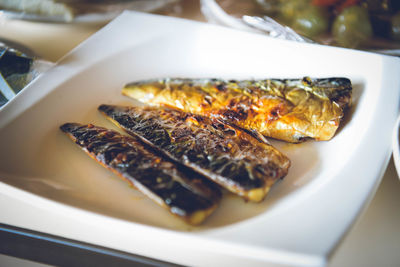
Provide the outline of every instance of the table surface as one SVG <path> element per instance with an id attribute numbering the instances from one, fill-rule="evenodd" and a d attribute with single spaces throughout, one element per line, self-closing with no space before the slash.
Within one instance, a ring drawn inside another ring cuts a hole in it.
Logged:
<path id="1" fill-rule="evenodd" d="M 400 266 L 400 181 L 397 175 L 392 159 L 391 159 L 382 181 L 376 193 L 369 206 L 360 217 L 356 223 L 349 231 L 332 255 L 329 266 Z M 44 59 L 55 62 L 68 52 L 101 28 L 105 24 L 56 24 L 10 20 L 0 18 L 0 39 L 6 39 L 18 42 L 25 45 L 38 55 Z M 181 17 L 203 21 L 205 20 L 200 13 L 198 1 L 183 1 Z M 0 266 L 32 266 L 32 262 L 21 260 L 0 254 Z M 33 266 L 43 266 L 38 263 Z"/>

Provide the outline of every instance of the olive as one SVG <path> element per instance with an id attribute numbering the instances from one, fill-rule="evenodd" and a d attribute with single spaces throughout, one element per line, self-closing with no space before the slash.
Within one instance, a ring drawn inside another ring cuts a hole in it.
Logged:
<path id="1" fill-rule="evenodd" d="M 296 13 L 300 11 L 308 8 L 310 4 L 310 0 L 287 0 L 285 1 L 281 1 L 280 6 L 279 19 L 283 22 L 289 25 L 291 25 L 296 14 Z"/>
<path id="2" fill-rule="evenodd" d="M 391 22 L 391 37 L 393 40 L 400 41 L 400 12 L 398 12 L 392 17 Z"/>
<path id="3" fill-rule="evenodd" d="M 329 27 L 329 19 L 328 12 L 323 8 L 315 6 L 310 6 L 306 9 L 300 10 L 295 16 L 292 25 L 293 29 L 297 31 L 304 36 L 312 38 L 321 34 L 328 31 Z"/>
<path id="4" fill-rule="evenodd" d="M 335 19 L 333 25 L 333 36 L 335 40 L 339 45 L 344 47 L 355 48 L 363 44 L 370 39 L 373 33 L 372 28 L 367 9 L 360 6 L 352 6 L 343 10 Z"/>

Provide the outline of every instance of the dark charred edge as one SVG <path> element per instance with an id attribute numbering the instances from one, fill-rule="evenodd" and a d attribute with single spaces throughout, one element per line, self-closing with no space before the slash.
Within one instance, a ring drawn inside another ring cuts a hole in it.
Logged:
<path id="1" fill-rule="evenodd" d="M 128 140 L 133 140 L 133 142 L 140 142 L 130 137 L 121 135 L 117 132 L 104 128 L 91 125 L 84 125 L 76 123 L 66 123 L 60 126 L 61 131 L 65 133 L 76 143 L 89 155 L 104 167 L 110 170 L 116 174 L 121 178 L 129 183 L 135 187 L 135 183 L 143 184 L 130 175 L 128 171 L 122 171 L 108 163 L 103 161 L 99 159 L 98 155 L 94 152 L 89 151 L 86 146 L 88 146 L 79 140 L 79 136 L 76 136 L 76 131 L 86 127 L 91 128 L 96 128 L 102 130 L 107 130 Z M 207 215 L 204 217 L 208 217 L 217 207 L 221 197 L 221 192 L 219 191 L 213 195 L 214 197 L 207 198 L 203 195 L 192 191 L 184 185 L 180 184 L 180 185 L 193 195 L 194 201 L 198 200 L 203 206 L 205 205 L 204 209 L 199 208 L 199 209 L 194 208 L 192 211 L 185 210 L 181 205 L 181 207 L 174 205 L 169 205 L 161 195 L 157 195 L 150 187 L 151 194 L 163 200 L 164 202 L 163 206 L 169 210 L 172 214 L 181 218 L 187 222 L 191 224 L 192 217 L 197 211 L 202 211 Z M 149 194 L 140 190 L 143 193 L 153 199 Z M 147 187 L 146 185 L 143 186 Z"/>
<path id="2" fill-rule="evenodd" d="M 206 198 L 212 198 L 219 202 L 222 198 L 223 193 L 222 192 L 223 187 L 219 184 L 208 178 L 206 173 L 199 172 L 197 169 L 186 165 L 180 161 L 176 159 L 171 155 L 163 150 L 159 148 L 150 142 L 145 138 L 119 125 L 116 125 L 119 127 L 126 133 L 133 137 L 137 138 L 147 150 L 156 155 L 162 158 L 167 161 L 173 162 L 178 171 L 184 174 L 188 177 L 196 177 L 196 179 L 185 179 L 186 183 L 183 185 L 195 193 L 201 195 Z M 199 190 L 191 185 L 194 183 L 202 188 L 202 190 Z"/>
<path id="3" fill-rule="evenodd" d="M 208 189 L 208 194 L 203 195 L 206 197 L 211 197 L 220 200 L 222 197 L 222 189 L 224 189 L 220 183 L 215 183 L 215 177 L 212 179 L 210 179 L 210 175 L 215 175 L 208 172 L 204 172 L 197 167 L 184 163 L 165 150 L 161 149 L 148 140 L 142 136 L 128 129 L 119 123 L 114 121 L 113 114 L 113 108 L 118 106 L 107 105 L 103 104 L 98 107 L 98 109 L 105 117 L 109 119 L 126 133 L 138 139 L 148 150 L 157 155 L 168 161 L 174 162 L 178 170 L 186 174 L 190 177 L 197 176 L 201 179 L 201 183 L 205 185 L 203 186 Z M 204 194 L 204 192 L 195 191 L 199 194 Z"/>
<path id="4" fill-rule="evenodd" d="M 247 190 L 254 189 L 253 187 L 246 188 L 238 184 L 227 177 L 219 175 L 209 170 L 200 167 L 196 164 L 188 161 L 183 161 L 175 156 L 169 152 L 159 147 L 149 140 L 138 133 L 127 128 L 126 126 L 115 120 L 115 109 L 121 108 L 120 106 L 116 106 L 101 105 L 99 108 L 100 112 L 115 123 L 122 129 L 127 133 L 132 136 L 139 138 L 142 142 L 148 145 L 158 153 L 163 155 L 169 159 L 191 170 L 204 176 L 209 180 L 216 183 L 225 188 L 229 190 L 234 188 L 233 192 L 240 195 L 244 195 Z"/>
<path id="5" fill-rule="evenodd" d="M 208 182 L 219 188 L 229 190 L 226 187 L 226 182 L 221 182 L 221 180 L 226 180 L 226 178 L 199 167 L 195 164 L 188 162 L 183 162 L 170 153 L 158 147 L 148 140 L 142 136 L 122 126 L 120 126 L 125 132 L 132 136 L 134 136 L 141 140 L 144 143 L 155 151 L 160 154 L 167 159 L 172 161 L 179 166 L 186 172 L 192 173 L 203 176 Z M 238 187 L 234 186 L 237 190 L 236 193 L 240 192 L 242 196 L 245 191 Z M 219 196 L 221 198 L 222 196 L 222 192 Z"/>
<path id="6" fill-rule="evenodd" d="M 177 158 L 169 152 L 164 150 L 160 148 L 149 140 L 137 133 L 127 128 L 115 119 L 115 109 L 128 108 L 130 107 L 126 107 L 111 105 L 102 105 L 97 109 L 104 115 L 122 129 L 130 135 L 138 138 L 159 153 L 165 156 L 169 159 L 206 177 L 211 181 L 216 183 L 234 193 L 246 199 L 246 194 L 251 190 L 260 188 L 264 188 L 266 181 L 262 182 L 265 184 L 261 187 L 257 186 L 241 185 L 227 177 L 217 174 L 210 170 L 202 168 L 195 163 L 189 162 L 182 162 L 182 160 Z M 270 179 L 275 179 L 276 181 L 283 178 L 288 172 L 288 167 L 287 169 L 276 172 L 280 174 L 276 179 L 271 177 Z M 235 126 L 231 126 L 239 131 L 243 130 L 240 128 Z M 216 120 L 224 124 L 230 126 L 230 125 L 220 120 Z M 270 145 L 270 144 L 264 142 L 260 142 L 265 144 Z M 289 165 L 290 167 L 290 161 L 288 158 Z"/>
<path id="7" fill-rule="evenodd" d="M 316 79 L 312 80 L 311 86 L 319 89 L 323 90 L 330 100 L 338 104 L 340 108 L 344 111 L 351 106 L 352 92 L 352 84 L 350 79 L 342 77 L 335 77 L 331 78 L 324 78 Z"/>
<path id="8" fill-rule="evenodd" d="M 61 124 L 60 128 L 63 132 L 67 133 L 72 131 L 79 127 L 79 124 L 77 123 L 66 123 L 62 125 Z"/>
<path id="9" fill-rule="evenodd" d="M 249 200 L 245 197 L 247 190 L 254 189 L 255 188 L 246 188 L 239 186 L 235 183 L 231 183 L 231 181 L 226 177 L 216 174 L 209 170 L 200 167 L 196 164 L 189 162 L 183 162 L 167 151 L 161 149 L 148 140 L 142 136 L 122 126 L 121 126 L 124 131 L 130 135 L 136 137 L 155 151 L 165 157 L 172 161 L 176 164 L 180 166 L 186 171 L 198 174 L 206 178 L 210 182 L 216 185 L 220 188 L 225 189 L 242 197 L 243 197 L 247 200 Z"/>
<path id="10" fill-rule="evenodd" d="M 205 197 L 210 197 L 219 200 L 222 198 L 222 187 L 218 184 L 208 178 L 206 174 L 199 172 L 195 169 L 184 164 L 180 161 L 176 159 L 171 155 L 163 150 L 159 148 L 145 138 L 136 133 L 129 130 L 124 127 L 119 123 L 114 123 L 125 132 L 131 136 L 133 136 L 138 139 L 147 150 L 161 157 L 167 161 L 173 161 L 179 171 L 185 174 L 189 177 L 198 177 L 197 185 L 203 184 L 201 185 L 206 192 L 202 191 L 196 190 L 196 188 L 190 187 L 190 183 L 189 180 L 187 186 L 196 193 L 201 194 Z M 109 119 L 113 119 L 112 116 L 113 107 L 116 106 L 101 104 L 98 109 L 105 117 Z"/>

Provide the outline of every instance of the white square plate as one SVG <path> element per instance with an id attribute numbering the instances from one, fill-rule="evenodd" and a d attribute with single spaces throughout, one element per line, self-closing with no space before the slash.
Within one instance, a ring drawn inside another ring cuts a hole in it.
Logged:
<path id="1" fill-rule="evenodd" d="M 132 12 L 125 12 L 70 53 L 0 110 L 0 222 L 184 265 L 212 265 L 225 263 L 231 266 L 278 264 L 313 266 L 323 265 L 331 252 L 373 195 L 389 159 L 391 132 L 398 112 L 400 85 L 400 60 L 395 58 L 357 51 L 277 40 L 260 35 L 179 19 Z M 267 198 L 261 204 L 247 203 L 231 195 L 226 195 L 217 211 L 200 227 L 188 227 L 134 190 L 87 156 L 57 128 L 65 122 L 93 123 L 111 128 L 115 127 L 96 111 L 101 103 L 132 104 L 132 100 L 122 96 L 120 92 L 124 84 L 137 80 L 160 77 L 212 77 L 232 79 L 267 78 L 300 78 L 306 75 L 313 77 L 349 77 L 354 85 L 353 106 L 335 137 L 329 142 L 308 141 L 297 145 L 274 141 L 276 146 L 290 157 L 292 165 L 286 178 L 274 186 Z"/>

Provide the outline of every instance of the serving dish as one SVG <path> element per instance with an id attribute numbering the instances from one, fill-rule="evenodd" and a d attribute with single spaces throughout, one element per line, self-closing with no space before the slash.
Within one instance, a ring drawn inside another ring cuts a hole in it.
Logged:
<path id="1" fill-rule="evenodd" d="M 400 52 L 399 42 L 389 36 L 392 15 L 394 18 L 395 11 L 388 12 L 396 5 L 396 1 L 375 2 L 365 1 L 376 8 L 386 9 L 385 12 L 380 11 L 380 13 L 375 11 L 374 15 L 370 15 L 372 26 L 374 33 L 363 45 L 354 43 L 354 39 L 346 38 L 341 41 L 341 45 L 335 41 L 333 33 L 333 21 L 326 20 L 320 20 L 321 16 L 313 8 L 316 6 L 323 7 L 331 6 L 336 2 L 336 6 L 341 4 L 336 1 L 310 1 L 307 5 L 307 1 L 274 1 L 268 0 L 244 1 L 238 0 L 234 1 L 228 0 L 201 0 L 202 12 L 209 22 L 234 28 L 254 32 L 261 32 L 270 36 L 283 39 L 302 42 L 315 42 L 326 45 L 349 47 L 390 55 L 398 56 Z M 301 13 L 301 6 L 305 4 L 308 6 L 308 14 L 313 13 L 310 17 L 306 16 L 300 23 L 304 23 L 305 29 L 298 26 L 296 32 L 291 22 L 287 21 L 290 18 L 294 18 L 297 14 Z M 311 36 L 301 35 L 300 29 L 306 32 L 312 28 L 317 29 L 315 25 L 324 28 L 327 23 L 328 26 L 321 35 L 308 31 Z M 334 12 L 328 8 L 321 12 L 325 18 L 337 16 L 338 10 Z M 347 1 L 343 6 L 347 5 L 351 6 L 364 1 Z M 342 31 L 348 30 L 351 31 L 352 25 L 342 25 Z M 358 17 L 352 21 L 364 21 L 353 12 L 352 18 Z M 363 36 L 363 28 L 358 28 L 359 35 L 357 38 Z M 286 16 L 286 20 L 279 17 L 279 9 L 282 16 Z M 308 20 L 311 16 L 314 20 L 315 24 L 313 24 L 313 20 Z M 368 19 L 366 23 L 371 22 Z"/>
<path id="2" fill-rule="evenodd" d="M 44 73 L 0 110 L 0 206 L 2 210 L 0 222 L 63 237 L 184 265 L 214 265 L 224 263 L 234 266 L 253 265 L 267 265 L 322 266 L 372 197 L 388 162 L 391 150 L 391 133 L 398 111 L 400 78 L 396 75 L 400 68 L 400 61 L 396 58 L 352 50 L 278 40 L 261 35 L 185 20 L 133 12 L 125 12 L 61 59 L 56 66 Z M 353 106 L 335 137 L 329 142 L 308 141 L 301 144 L 289 144 L 277 141 L 270 141 L 293 161 L 288 176 L 274 187 L 266 199 L 260 204 L 249 203 L 228 194 L 224 198 L 219 209 L 200 227 L 191 227 L 183 224 L 98 165 L 72 144 L 57 128 L 67 121 L 96 124 L 113 128 L 96 110 L 99 104 L 133 104 L 132 100 L 120 95 L 123 85 L 132 81 L 160 77 L 216 77 L 229 79 L 268 78 L 294 78 L 306 75 L 317 77 L 345 76 L 351 79 L 354 87 Z"/>

